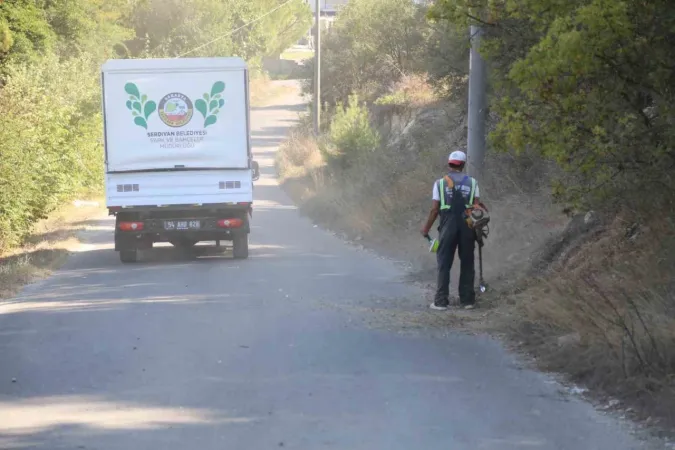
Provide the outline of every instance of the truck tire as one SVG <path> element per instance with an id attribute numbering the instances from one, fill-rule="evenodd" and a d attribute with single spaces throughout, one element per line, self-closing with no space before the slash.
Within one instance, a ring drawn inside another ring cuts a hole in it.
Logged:
<path id="1" fill-rule="evenodd" d="M 139 258 L 139 253 L 138 249 L 127 249 L 119 251 L 120 261 L 123 263 L 134 263 L 138 262 Z"/>
<path id="2" fill-rule="evenodd" d="M 233 239 L 233 257 L 236 259 L 247 259 L 249 255 L 249 249 L 248 236 L 246 233 L 245 235 L 237 236 Z"/>

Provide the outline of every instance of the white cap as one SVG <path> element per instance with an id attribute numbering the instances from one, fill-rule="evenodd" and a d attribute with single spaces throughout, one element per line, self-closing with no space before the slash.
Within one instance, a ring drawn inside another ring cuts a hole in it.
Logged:
<path id="1" fill-rule="evenodd" d="M 456 165 L 460 165 L 466 163 L 466 155 L 464 152 L 460 151 L 454 151 L 449 155 L 448 162 L 451 164 Z"/>

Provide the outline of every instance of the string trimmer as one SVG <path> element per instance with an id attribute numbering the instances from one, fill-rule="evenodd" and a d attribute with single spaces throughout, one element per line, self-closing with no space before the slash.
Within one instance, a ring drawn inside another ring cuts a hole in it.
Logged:
<path id="1" fill-rule="evenodd" d="M 481 203 L 467 210 L 467 224 L 474 229 L 479 252 L 479 287 L 482 294 L 487 291 L 488 287 L 483 278 L 483 266 L 482 249 L 484 245 L 484 239 L 488 238 L 489 230 L 488 224 L 490 220 L 489 212 L 488 211 L 484 204 Z"/>

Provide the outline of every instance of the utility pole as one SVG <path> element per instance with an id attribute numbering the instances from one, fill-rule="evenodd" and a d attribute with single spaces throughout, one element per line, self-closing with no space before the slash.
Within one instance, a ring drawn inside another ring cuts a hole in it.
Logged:
<path id="1" fill-rule="evenodd" d="M 486 147 L 487 90 L 487 71 L 485 62 L 478 52 L 482 35 L 482 28 L 473 25 L 470 27 L 471 41 L 469 85 L 468 112 L 468 173 L 482 182 L 483 169 Z"/>
<path id="2" fill-rule="evenodd" d="M 316 0 L 315 3 L 315 40 L 314 44 L 315 50 L 314 66 L 315 64 L 314 85 L 314 131 L 316 136 L 319 136 L 320 132 L 321 98 L 320 81 L 321 43 L 320 0 Z"/>

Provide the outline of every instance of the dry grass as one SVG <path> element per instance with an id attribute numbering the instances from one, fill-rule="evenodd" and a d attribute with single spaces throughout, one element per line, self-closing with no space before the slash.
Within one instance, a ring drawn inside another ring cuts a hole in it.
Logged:
<path id="1" fill-rule="evenodd" d="M 381 104 L 392 104 L 405 105 L 414 108 L 423 108 L 436 103 L 440 100 L 436 91 L 428 81 L 428 75 L 423 74 L 413 74 L 405 75 L 390 89 L 390 93 L 381 97 L 376 103 Z"/>
<path id="2" fill-rule="evenodd" d="M 417 110 L 412 116 L 412 123 L 391 124 L 399 121 L 398 117 L 377 118 L 388 142 L 385 149 L 359 156 L 359 160 L 346 171 L 330 172 L 322 159 L 319 147 L 306 125 L 295 131 L 289 141 L 278 153 L 277 165 L 283 183 L 305 211 L 318 222 L 353 239 L 363 239 L 390 256 L 410 261 L 422 281 L 434 280 L 435 260 L 426 251 L 426 242 L 419 235 L 418 229 L 429 212 L 432 182 L 444 174 L 448 152 L 465 145 L 465 112 L 451 103 Z M 500 181 L 481 183 L 483 198 L 490 208 L 494 221 L 485 255 L 485 275 L 493 279 L 508 273 L 523 272 L 533 257 L 534 251 L 555 233 L 563 229 L 567 220 L 552 203 L 550 197 L 533 172 L 545 170 L 532 161 L 519 167 L 508 155 L 493 155 L 486 168 L 490 177 Z"/>
<path id="3" fill-rule="evenodd" d="M 23 246 L 8 251 L 0 256 L 0 298 L 5 299 L 15 295 L 21 287 L 48 275 L 65 261 L 70 251 L 79 244 L 77 237 L 78 232 L 86 227 L 85 221 L 105 213 L 99 206 L 87 205 L 79 207 L 70 204 L 60 209 L 48 218 L 37 223 L 32 233 Z"/>
<path id="4" fill-rule="evenodd" d="M 294 91 L 294 89 L 281 83 L 276 83 L 266 74 L 262 74 L 250 78 L 250 102 L 252 107 L 262 107 L 272 105 L 277 98 Z"/>
<path id="5" fill-rule="evenodd" d="M 292 49 L 284 52 L 280 55 L 280 58 L 289 60 L 300 61 L 314 58 L 314 51 L 310 50 L 298 50 Z"/>
<path id="6" fill-rule="evenodd" d="M 672 269 L 675 260 L 675 227 L 665 223 L 651 224 L 651 229 L 635 229 L 619 215 L 612 223 L 599 227 L 593 232 L 591 240 L 570 254 L 563 255 L 548 273 L 515 298 L 516 305 L 505 324 L 515 337 L 524 342 L 528 350 L 539 355 L 545 367 L 567 373 L 575 380 L 604 394 L 617 397 L 631 406 L 639 418 L 658 417 L 664 424 L 675 425 L 675 307 L 673 292 Z"/>
<path id="7" fill-rule="evenodd" d="M 277 169 L 282 180 L 293 178 L 301 178 L 307 176 L 312 176 L 322 171 L 325 165 L 319 146 L 315 139 L 309 135 L 309 131 L 305 126 L 291 131 L 289 137 L 283 146 L 283 149 L 277 153 Z M 318 179 L 315 185 L 318 189 L 320 185 Z"/>

